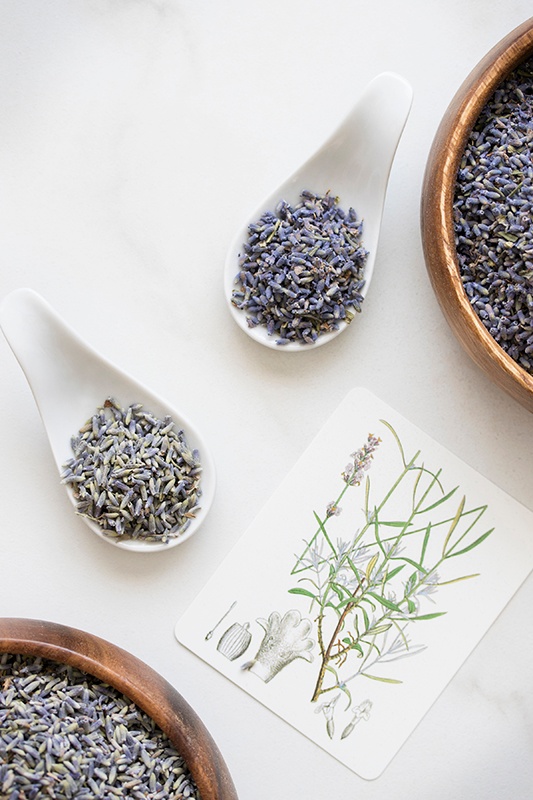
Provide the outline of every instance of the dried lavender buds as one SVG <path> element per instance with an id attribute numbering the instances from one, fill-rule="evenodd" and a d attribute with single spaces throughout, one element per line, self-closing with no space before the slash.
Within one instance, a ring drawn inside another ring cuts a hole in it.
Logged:
<path id="1" fill-rule="evenodd" d="M 88 800 L 129 797 L 138 800 L 200 800 L 198 790 L 182 757 L 150 717 L 114 688 L 75 668 L 37 657 L 2 653 L 0 657 L 0 796 L 6 800 L 37 800 L 41 798 Z"/>
<path id="2" fill-rule="evenodd" d="M 497 88 L 483 109 L 470 135 L 457 175 L 453 211 L 457 252 L 464 289 L 474 310 L 493 338 L 524 370 L 533 373 L 533 58 L 519 65 Z"/>
<path id="3" fill-rule="evenodd" d="M 176 431 L 171 416 L 160 419 L 143 409 L 142 404 L 133 404 L 124 409 L 114 400 L 109 397 L 71 440 L 74 456 L 65 463 L 61 481 L 72 488 L 76 501 L 77 512 L 98 524 L 105 535 L 115 538 L 132 539 L 164 543 L 183 534 L 199 509 L 201 466 L 198 452 L 189 450 L 183 431 Z"/>
<path id="4" fill-rule="evenodd" d="M 338 204 L 338 199 L 328 193 L 321 196 L 306 190 L 301 193 L 300 202 L 293 207 L 282 200 L 273 212 L 269 211 L 248 227 L 248 241 L 243 246 L 231 301 L 236 308 L 244 311 L 249 327 L 264 326 L 279 346 L 297 342 L 304 345 L 314 343 L 320 335 L 338 329 L 340 322 L 350 322 L 356 312 L 361 310 L 364 269 L 367 255 L 361 240 L 362 222 L 351 207 L 346 213 Z"/>

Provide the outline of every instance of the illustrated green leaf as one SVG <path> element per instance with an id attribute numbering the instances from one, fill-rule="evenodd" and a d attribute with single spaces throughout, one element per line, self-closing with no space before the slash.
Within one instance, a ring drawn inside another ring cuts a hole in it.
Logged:
<path id="1" fill-rule="evenodd" d="M 325 670 L 330 672 L 334 675 L 336 680 L 337 680 L 338 676 L 337 672 L 331 665 L 327 664 L 325 666 Z"/>
<path id="2" fill-rule="evenodd" d="M 368 629 L 370 625 L 370 620 L 365 608 L 363 606 L 359 606 L 363 616 L 363 618 L 365 629 Z"/>
<path id="3" fill-rule="evenodd" d="M 374 505 L 373 520 L 373 525 L 375 538 L 378 545 L 382 553 L 385 555 L 385 551 L 383 547 L 379 533 L 379 527 L 378 512 L 376 507 Z"/>
<path id="4" fill-rule="evenodd" d="M 410 595 L 417 583 L 418 579 L 418 572 L 414 572 L 409 578 L 406 582 L 404 588 L 404 597 L 406 598 Z"/>
<path id="5" fill-rule="evenodd" d="M 434 619 L 441 616 L 445 615 L 447 612 L 435 612 L 430 614 L 420 615 L 415 617 L 411 617 L 410 620 L 413 621 L 422 621 Z"/>
<path id="6" fill-rule="evenodd" d="M 305 589 L 301 588 L 296 588 L 290 589 L 289 588 L 288 593 L 292 594 L 305 596 L 310 598 L 314 600 L 316 600 L 316 596 L 311 592 Z"/>
<path id="7" fill-rule="evenodd" d="M 378 561 L 379 555 L 377 552 L 371 559 L 367 565 L 366 574 L 367 581 L 370 581 L 370 578 L 373 570 L 376 565 L 377 561 Z"/>
<path id="8" fill-rule="evenodd" d="M 326 540 L 332 551 L 334 555 L 337 555 L 336 549 L 331 542 L 327 533 L 324 523 L 315 511 L 313 511 L 313 514 L 321 532 Z"/>
<path id="9" fill-rule="evenodd" d="M 362 676 L 372 680 L 390 684 L 401 684 L 404 682 L 397 679 L 381 677 L 362 672 L 361 675 Z"/>
<path id="10" fill-rule="evenodd" d="M 396 432 L 392 426 L 384 419 L 380 419 L 380 422 L 386 426 L 390 431 L 395 439 L 400 452 L 404 468 L 407 468 L 407 463 L 403 447 L 401 442 Z"/>
<path id="11" fill-rule="evenodd" d="M 377 644 L 376 643 L 376 637 L 371 634 L 368 634 L 372 637 L 371 638 L 370 640 L 364 639 L 362 640 L 370 649 L 371 650 L 375 649 L 379 657 L 381 657 L 381 651 Z"/>
<path id="12" fill-rule="evenodd" d="M 448 585 L 473 578 L 478 577 L 480 573 L 471 574 L 459 577 L 445 581 L 440 582 L 436 585 L 440 586 L 444 586 Z"/>
<path id="13" fill-rule="evenodd" d="M 388 624 L 379 625 L 369 630 L 368 633 L 369 633 L 373 635 L 377 635 L 385 632 L 391 628 L 392 627 L 392 623 L 388 623 Z"/>
<path id="14" fill-rule="evenodd" d="M 349 596 L 341 601 L 336 607 L 337 609 L 341 609 L 345 607 L 350 604 L 355 604 L 355 601 L 356 602 L 352 596 Z"/>
<path id="15" fill-rule="evenodd" d="M 387 521 L 379 520 L 379 524 L 383 526 L 405 528 L 413 524 L 408 521 Z"/>
<path id="16" fill-rule="evenodd" d="M 453 519 L 443 545 L 442 553 L 446 558 L 446 549 L 449 541 L 462 516 L 466 500 L 465 496 L 463 496 L 460 502 L 455 515 Z"/>
<path id="17" fill-rule="evenodd" d="M 406 598 L 407 600 L 408 610 L 410 614 L 414 613 L 416 610 L 416 605 L 414 602 L 411 598 Z"/>
<path id="18" fill-rule="evenodd" d="M 373 593 L 367 592 L 366 595 L 361 598 L 361 602 L 363 602 L 368 603 L 371 607 L 374 612 L 376 609 L 376 605 L 369 599 L 368 595 Z"/>
<path id="19" fill-rule="evenodd" d="M 370 591 L 366 593 L 376 600 L 387 609 L 395 611 L 401 613 L 401 610 L 399 606 L 390 600 L 381 596 L 376 593 Z"/>
<path id="20" fill-rule="evenodd" d="M 418 511 L 419 514 L 423 514 L 434 509 L 451 498 L 456 491 L 460 487 L 456 486 L 456 487 L 433 503 L 425 508 Z"/>
<path id="21" fill-rule="evenodd" d="M 361 580 L 360 573 L 354 562 L 348 557 L 347 558 L 347 562 L 354 574 L 354 575 L 359 583 L 361 583 Z"/>
<path id="22" fill-rule="evenodd" d="M 424 494 L 425 498 L 433 488 L 436 483 L 443 493 L 444 491 L 443 487 L 440 481 L 440 477 L 442 469 L 437 470 L 435 474 L 431 470 L 426 468 L 423 464 L 420 468 L 421 472 L 432 477 L 429 485 Z M 422 513 L 420 510 L 415 513 Z"/>
<path id="23" fill-rule="evenodd" d="M 413 498 L 413 509 L 416 505 L 416 499 L 418 488 L 419 483 L 420 483 L 423 472 L 423 466 L 422 464 L 422 469 L 419 470 L 414 483 L 412 492 Z"/>
<path id="24" fill-rule="evenodd" d="M 455 550 L 456 550 L 471 532 L 477 524 L 487 509 L 486 505 L 464 512 L 463 516 L 466 517 L 472 515 L 476 517 L 470 523 L 464 531 L 450 548 L 444 557 L 446 558 Z"/>
<path id="25" fill-rule="evenodd" d="M 347 595 L 349 596 L 349 599 L 351 599 L 351 595 L 347 591 L 345 587 L 341 585 L 331 581 L 330 586 L 335 593 L 341 602 L 344 601 Z"/>
<path id="26" fill-rule="evenodd" d="M 391 560 L 395 561 L 399 560 L 407 563 L 414 567 L 418 571 L 422 572 L 423 574 L 427 574 L 427 570 L 423 567 L 421 563 L 416 562 L 415 560 L 403 555 L 396 557 L 392 557 Z M 415 576 L 418 578 L 418 575 Z"/>
<path id="27" fill-rule="evenodd" d="M 309 584 L 316 589 L 317 596 L 320 592 L 320 588 L 316 581 L 313 578 L 309 577 L 303 577 L 298 580 L 299 585 L 300 584 L 305 584 L 303 583 Z"/>
<path id="28" fill-rule="evenodd" d="M 365 498 L 364 505 L 365 519 L 368 519 L 369 504 L 370 488 L 370 480 L 368 474 L 365 483 Z"/>
<path id="29" fill-rule="evenodd" d="M 406 635 L 404 631 L 403 624 L 404 620 L 401 620 L 402 624 L 399 624 L 395 619 L 391 617 L 391 621 L 396 628 L 404 644 L 405 649 L 409 651 L 409 642 Z"/>
<path id="30" fill-rule="evenodd" d="M 396 567 L 388 572 L 387 573 L 385 577 L 384 583 L 386 583 L 396 576 L 399 572 L 403 570 L 405 566 L 405 564 L 403 564 Z"/>
<path id="31" fill-rule="evenodd" d="M 424 560 L 431 532 L 432 527 L 429 521 L 426 531 L 423 542 L 422 547 L 420 558 L 420 564 L 422 565 Z"/>
<path id="32" fill-rule="evenodd" d="M 494 530 L 494 527 L 477 538 L 474 542 L 458 551 L 454 552 L 449 552 L 448 557 L 453 557 L 465 554 L 473 549 L 483 542 Z"/>

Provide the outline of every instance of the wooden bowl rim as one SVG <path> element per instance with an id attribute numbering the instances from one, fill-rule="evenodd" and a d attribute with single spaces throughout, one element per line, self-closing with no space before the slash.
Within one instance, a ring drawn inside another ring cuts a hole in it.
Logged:
<path id="1" fill-rule="evenodd" d="M 151 717 L 172 742 L 185 761 L 198 787 L 202 800 L 238 800 L 235 788 L 227 767 L 217 746 L 197 714 L 173 686 L 147 664 L 123 649 L 93 634 L 71 627 L 48 621 L 23 618 L 0 618 L 0 653 L 36 656 L 75 667 L 92 676 L 107 683 L 123 694 Z"/>
<path id="2" fill-rule="evenodd" d="M 423 180 L 421 203 L 421 225 L 423 250 L 430 279 L 442 309 L 461 342 L 472 358 L 504 389 L 533 412 L 533 377 L 501 348 L 487 330 L 471 306 L 461 281 L 459 264 L 456 252 L 453 222 L 453 201 L 457 171 L 470 133 L 482 109 L 495 89 L 518 64 L 533 55 L 533 16 L 512 31 L 493 47 L 474 68 L 463 82 L 450 103 L 438 128 L 431 147 Z M 463 339 L 462 333 L 473 330 L 482 344 L 482 349 Z"/>

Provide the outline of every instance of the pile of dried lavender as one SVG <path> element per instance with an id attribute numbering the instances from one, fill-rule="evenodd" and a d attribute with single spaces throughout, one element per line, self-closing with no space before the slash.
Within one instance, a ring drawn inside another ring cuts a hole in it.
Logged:
<path id="1" fill-rule="evenodd" d="M 189 450 L 183 431 L 174 431 L 174 421 L 169 417 L 159 419 L 143 409 L 142 404 L 134 404 L 125 409 L 109 397 L 70 442 L 75 456 L 67 461 L 61 476 L 62 482 L 71 486 L 77 502 L 77 513 L 97 522 L 107 536 L 165 543 L 184 533 L 199 509 L 201 467 L 198 452 Z"/>
<path id="2" fill-rule="evenodd" d="M 469 138 L 457 176 L 453 210 L 457 252 L 464 288 L 475 311 L 496 342 L 527 371 L 533 373 L 533 58 L 519 66 L 495 91 L 483 109 Z"/>
<path id="3" fill-rule="evenodd" d="M 115 689 L 75 668 L 32 656 L 5 654 L 0 656 L 0 796 L 6 800 L 37 800 L 43 798 L 88 800 L 132 797 L 138 800 L 181 800 L 185 798 L 200 800 L 200 796 L 186 765 L 168 738 L 145 713 Z"/>
<path id="4" fill-rule="evenodd" d="M 355 311 L 361 311 L 364 268 L 367 256 L 361 240 L 362 224 L 352 207 L 346 213 L 338 205 L 338 199 L 328 193 L 320 197 L 306 190 L 301 193 L 301 201 L 293 207 L 284 201 L 280 201 L 274 212 L 269 211 L 248 228 L 249 237 L 239 258 L 239 269 L 232 294 L 232 304 L 244 311 L 250 327 L 265 326 L 269 335 L 277 336 L 276 343 L 282 346 L 292 342 L 311 345 L 321 334 L 337 329 L 341 321 L 351 322 Z"/>

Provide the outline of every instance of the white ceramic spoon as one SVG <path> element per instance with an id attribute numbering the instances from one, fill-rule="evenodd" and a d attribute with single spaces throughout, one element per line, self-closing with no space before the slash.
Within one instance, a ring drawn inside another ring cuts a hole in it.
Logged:
<path id="1" fill-rule="evenodd" d="M 345 210 L 352 206 L 363 222 L 362 243 L 369 254 L 365 267 L 365 286 L 361 293 L 364 297 L 370 284 L 374 267 L 388 180 L 397 146 L 409 114 L 412 101 L 412 88 L 404 79 L 387 71 L 370 82 L 350 113 L 324 145 L 285 182 L 273 192 L 248 219 L 236 236 L 228 252 L 225 264 L 225 292 L 230 310 L 237 324 L 251 337 L 262 344 L 277 350 L 308 350 L 328 342 L 346 328 L 349 323 L 341 323 L 338 330 L 320 335 L 314 344 L 293 343 L 281 346 L 276 344 L 276 335 L 269 335 L 264 325 L 248 327 L 245 311 L 238 309 L 230 302 L 239 268 L 238 260 L 243 244 L 248 240 L 248 226 L 259 219 L 266 210 L 274 211 L 281 199 L 294 206 L 298 201 L 304 189 L 323 195 L 329 190 L 339 198 L 339 206 Z"/>
<path id="2" fill-rule="evenodd" d="M 54 458 L 61 474 L 64 463 L 73 455 L 69 441 L 110 395 L 124 407 L 131 403 L 141 403 L 145 409 L 158 417 L 172 416 L 176 429 L 183 429 L 189 448 L 199 450 L 202 468 L 200 510 L 184 533 L 166 544 L 134 540 L 116 540 L 106 535 L 97 523 L 82 517 L 89 527 L 104 540 L 118 547 L 139 552 L 153 552 L 167 549 L 184 541 L 197 531 L 205 518 L 212 502 L 215 486 L 215 471 L 211 456 L 200 434 L 177 410 L 101 356 L 64 322 L 40 295 L 29 289 L 19 289 L 8 295 L 0 305 L 0 325 L 29 382 L 46 430 Z M 72 490 L 66 486 L 71 502 L 76 505 Z"/>

